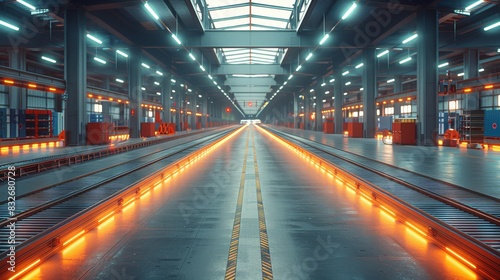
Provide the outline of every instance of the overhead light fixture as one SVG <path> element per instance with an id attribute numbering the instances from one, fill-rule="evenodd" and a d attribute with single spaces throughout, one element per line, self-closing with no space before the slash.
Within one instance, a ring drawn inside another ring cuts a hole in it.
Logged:
<path id="1" fill-rule="evenodd" d="M 289 82 L 287 81 L 286 81 L 282 84 L 285 85 Z"/>
<path id="2" fill-rule="evenodd" d="M 177 42 L 177 44 L 181 45 L 181 42 L 179 38 L 174 34 L 172 34 L 172 38 Z"/>
<path id="3" fill-rule="evenodd" d="M 449 63 L 447 62 L 441 64 L 440 65 L 439 63 L 438 68 L 441 68 L 449 65 Z"/>
<path id="4" fill-rule="evenodd" d="M 365 89 L 362 87 L 361 86 L 360 91 L 363 91 Z"/>
<path id="5" fill-rule="evenodd" d="M 321 85 L 322 87 L 326 86 L 326 83 L 324 81 Z"/>
<path id="6" fill-rule="evenodd" d="M 464 75 L 463 71 L 462 73 L 458 73 L 457 76 L 462 77 L 460 76 L 464 76 Z"/>
<path id="7" fill-rule="evenodd" d="M 418 34 L 414 34 L 402 41 L 403 44 L 405 44 L 417 38 L 418 36 Z"/>
<path id="8" fill-rule="evenodd" d="M 114 79 L 117 81 L 115 82 L 124 83 L 124 80 L 118 78 Z"/>
<path id="9" fill-rule="evenodd" d="M 163 73 L 162 72 L 157 70 L 156 73 L 161 76 L 163 76 Z"/>
<path id="10" fill-rule="evenodd" d="M 86 37 L 99 44 L 102 44 L 102 41 L 94 36 L 90 34 L 87 34 Z"/>
<path id="11" fill-rule="evenodd" d="M 147 1 L 144 5 L 145 7 L 152 16 L 157 20 L 159 20 L 159 17 L 155 12 L 149 5 Z"/>
<path id="12" fill-rule="evenodd" d="M 291 80 L 293 77 L 293 75 L 289 75 L 288 80 Z M 500 53 L 500 48 L 499 51 Z"/>
<path id="13" fill-rule="evenodd" d="M 175 84 L 176 82 L 176 80 L 175 79 L 171 79 L 171 82 Z"/>
<path id="14" fill-rule="evenodd" d="M 342 17 L 342 20 L 345 20 L 354 10 L 357 6 L 356 2 L 353 2 L 349 9 L 346 11 Z"/>
<path id="15" fill-rule="evenodd" d="M 103 64 L 106 64 L 106 61 L 100 58 L 96 57 L 94 57 L 94 61 L 95 60 Z"/>
<path id="16" fill-rule="evenodd" d="M 332 83 L 336 80 L 333 78 L 328 81 L 331 83 Z"/>
<path id="17" fill-rule="evenodd" d="M 145 91 L 147 89 L 145 87 L 141 87 L 141 90 Z"/>
<path id="18" fill-rule="evenodd" d="M 201 65 L 199 66 L 201 70 L 205 72 L 207 70 L 202 66 L 204 65 Z"/>
<path id="19" fill-rule="evenodd" d="M 189 56 L 193 61 L 196 60 L 196 59 L 192 53 L 189 53 Z"/>
<path id="20" fill-rule="evenodd" d="M 351 85 L 351 82 L 349 81 L 345 83 L 346 86 Z"/>
<path id="21" fill-rule="evenodd" d="M 217 82 L 215 80 L 213 81 L 214 85 L 217 85 Z"/>
<path id="22" fill-rule="evenodd" d="M 479 5 L 483 2 L 485 1 L 481 0 L 478 0 L 480 1 L 477 1 L 470 5 L 465 8 L 465 10 L 468 10 L 469 11 Z"/>
<path id="23" fill-rule="evenodd" d="M 343 95 L 345 96 L 349 93 L 346 92 L 345 91 Z"/>
<path id="24" fill-rule="evenodd" d="M 160 92 L 156 92 L 157 95 L 161 95 L 161 93 Z"/>
<path id="25" fill-rule="evenodd" d="M 360 68 L 364 66 L 364 63 L 361 63 L 355 66 L 356 69 Z"/>
<path id="26" fill-rule="evenodd" d="M 321 45 L 326 42 L 326 41 L 329 37 L 329 34 L 325 34 L 324 36 L 319 43 Z"/>
<path id="27" fill-rule="evenodd" d="M 311 94 L 313 91 L 314 93 L 314 89 L 310 89 Z"/>
<path id="28" fill-rule="evenodd" d="M 483 68 L 481 68 L 477 71 L 480 72 L 484 72 L 486 70 Z"/>
<path id="29" fill-rule="evenodd" d="M 484 28 L 484 31 L 487 31 L 497 27 L 500 26 L 500 21 L 497 22 Z"/>
<path id="30" fill-rule="evenodd" d="M 160 85 L 160 83 L 156 81 L 154 81 L 154 84 L 158 86 Z"/>
<path id="31" fill-rule="evenodd" d="M 35 9 L 37 8 L 32 5 L 22 0 L 17 0 L 17 2 L 34 11 L 35 10 L 37 10 Z"/>
<path id="32" fill-rule="evenodd" d="M 500 48 L 496 51 L 500 53 Z"/>
<path id="33" fill-rule="evenodd" d="M 145 68 L 149 69 L 150 67 L 150 66 L 144 63 L 141 63 L 141 65 Z"/>
<path id="34" fill-rule="evenodd" d="M 0 24 L 11 29 L 16 30 L 14 31 L 19 31 L 19 27 L 13 25 L 2 20 L 0 20 Z"/>
<path id="35" fill-rule="evenodd" d="M 403 64 L 407 62 L 412 60 L 412 58 L 410 57 L 408 57 L 398 62 L 401 64 Z"/>
<path id="36" fill-rule="evenodd" d="M 116 50 L 116 54 L 117 53 L 122 56 L 127 58 L 128 56 L 128 54 L 120 50 Z"/>
<path id="37" fill-rule="evenodd" d="M 387 80 L 387 83 L 392 83 L 396 80 L 394 79 L 391 79 Z"/>
<path id="38" fill-rule="evenodd" d="M 211 81 L 213 78 L 209 73 L 208 77 Z"/>
<path id="39" fill-rule="evenodd" d="M 299 65 L 296 69 L 296 71 L 299 71 L 302 67 L 302 65 Z"/>
<path id="40" fill-rule="evenodd" d="M 342 76 L 348 75 L 350 72 L 348 71 L 346 71 L 342 73 Z"/>
<path id="41" fill-rule="evenodd" d="M 325 93 L 323 94 L 327 95 L 331 92 L 329 91 L 325 91 Z"/>
<path id="42" fill-rule="evenodd" d="M 313 56 L 313 53 L 309 53 L 306 58 L 306 62 L 307 61 Z"/>
<path id="43" fill-rule="evenodd" d="M 44 60 L 45 60 L 52 63 L 54 63 L 58 62 L 54 59 L 47 57 L 44 56 L 40 57 Z"/>
<path id="44" fill-rule="evenodd" d="M 389 50 L 386 50 L 382 52 L 377 55 L 378 58 L 383 56 L 389 53 Z"/>

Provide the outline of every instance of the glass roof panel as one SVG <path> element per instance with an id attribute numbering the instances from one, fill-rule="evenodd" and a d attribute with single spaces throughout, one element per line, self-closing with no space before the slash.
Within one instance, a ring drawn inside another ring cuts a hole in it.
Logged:
<path id="1" fill-rule="evenodd" d="M 252 24 L 256 24 L 258 25 L 265 26 L 274 27 L 273 29 L 277 28 L 281 29 L 285 29 L 287 24 L 286 22 L 277 21 L 264 19 L 257 18 L 253 18 L 252 20 Z"/>
<path id="2" fill-rule="evenodd" d="M 250 2 L 247 0 L 207 0 L 206 2 L 208 5 L 209 10 L 210 8 L 223 7 L 231 5 L 247 3 Z M 269 1 L 272 2 L 276 2 L 274 1 Z"/>
<path id="3" fill-rule="evenodd" d="M 290 17 L 291 13 L 290 11 L 281 10 L 277 9 L 273 9 L 261 7 L 257 7 L 253 6 L 252 9 L 252 14 L 262 15 L 263 16 L 267 16 L 272 15 L 272 17 L 284 18 L 286 19 Z"/>
<path id="4" fill-rule="evenodd" d="M 220 19 L 237 16 L 245 15 L 248 17 L 250 10 L 251 9 L 247 6 L 248 7 L 241 7 L 228 9 L 211 11 L 210 14 L 212 18 L 212 19 L 217 20 L 215 19 Z"/>
<path id="5" fill-rule="evenodd" d="M 250 18 L 244 18 L 240 19 L 232 20 L 216 22 L 214 24 L 216 28 L 221 28 L 221 29 L 233 26 L 245 24 L 248 25 L 250 24 L 249 19 Z"/>

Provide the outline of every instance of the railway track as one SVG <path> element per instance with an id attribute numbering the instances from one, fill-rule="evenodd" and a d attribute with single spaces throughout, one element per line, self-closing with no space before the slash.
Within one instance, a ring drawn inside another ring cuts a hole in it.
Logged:
<path id="1" fill-rule="evenodd" d="M 0 235 L 0 240 L 8 240 L 12 233 L 12 223 L 15 223 L 15 244 L 4 242 L 0 243 L 1 264 L 0 279 L 14 274 L 8 271 L 10 254 L 15 251 L 16 272 L 48 257 L 62 248 L 72 240 L 70 236 L 76 236 L 97 226 L 103 213 L 112 213 L 119 210 L 137 197 L 148 191 L 152 183 L 167 177 L 172 171 L 177 170 L 189 163 L 197 156 L 200 149 L 206 150 L 225 138 L 235 130 L 231 129 L 215 133 L 159 152 L 156 150 L 137 158 L 109 166 L 103 170 L 88 173 L 78 178 L 45 188 L 37 192 L 30 193 L 16 200 L 16 212 L 15 216 L 10 216 L 3 210 L 7 208 L 6 201 L 2 202 L 1 210 Z M 10 249 L 14 245 L 16 250 Z"/>
<path id="2" fill-rule="evenodd" d="M 462 261 L 470 268 L 491 279 L 500 279 L 500 200 L 468 189 L 381 162 L 362 156 L 266 127 L 265 129 L 270 131 L 293 147 L 297 151 L 336 176 L 343 176 L 345 184 L 392 215 L 398 220 L 411 225 L 414 229 L 430 239 Z"/>

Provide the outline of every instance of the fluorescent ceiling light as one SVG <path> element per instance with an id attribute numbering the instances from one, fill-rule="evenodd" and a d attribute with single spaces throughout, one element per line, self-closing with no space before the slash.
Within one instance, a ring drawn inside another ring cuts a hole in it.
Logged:
<path id="1" fill-rule="evenodd" d="M 176 82 L 176 80 L 175 79 L 171 79 L 171 82 L 175 84 Z"/>
<path id="2" fill-rule="evenodd" d="M 285 85 L 289 82 L 287 81 L 286 81 L 282 84 Z"/>
<path id="3" fill-rule="evenodd" d="M 329 38 L 329 34 L 325 34 L 324 36 L 319 43 L 321 45 Z"/>
<path id="4" fill-rule="evenodd" d="M 396 80 L 394 79 L 389 79 L 391 80 L 387 80 L 387 83 L 392 83 Z"/>
<path id="5" fill-rule="evenodd" d="M 0 20 L 0 24 L 16 31 L 19 31 L 19 27 L 13 25 L 4 21 Z"/>
<path id="6" fill-rule="evenodd" d="M 208 78 L 212 80 L 214 78 L 210 75 L 208 75 Z M 233 74 L 233 76 L 234 76 L 234 75 Z"/>
<path id="7" fill-rule="evenodd" d="M 484 31 L 487 31 L 497 27 L 500 26 L 500 21 L 497 22 L 484 28 Z"/>
<path id="8" fill-rule="evenodd" d="M 377 55 L 378 58 L 383 56 L 389 53 L 389 50 L 386 50 L 382 52 Z"/>
<path id="9" fill-rule="evenodd" d="M 323 82 L 321 85 L 322 87 L 326 86 L 326 83 Z"/>
<path id="10" fill-rule="evenodd" d="M 157 70 L 156 73 L 161 76 L 163 76 L 163 73 L 162 72 Z"/>
<path id="11" fill-rule="evenodd" d="M 314 89 L 310 89 L 310 92 L 314 92 Z"/>
<path id="12" fill-rule="evenodd" d="M 43 56 L 41 57 L 44 61 L 45 60 L 52 63 L 56 63 L 56 60 L 48 57 Z"/>
<path id="13" fill-rule="evenodd" d="M 486 70 L 483 68 L 481 68 L 477 71 L 480 72 L 484 72 Z"/>
<path id="14" fill-rule="evenodd" d="M 500 48 L 496 51 L 500 53 Z"/>
<path id="15" fill-rule="evenodd" d="M 330 91 L 325 91 L 324 95 L 325 94 L 326 95 L 330 93 Z"/>
<path id="16" fill-rule="evenodd" d="M 458 77 L 463 76 L 464 76 L 464 75 L 463 71 L 462 73 L 458 73 L 457 76 L 460 76 Z"/>
<path id="17" fill-rule="evenodd" d="M 149 5 L 146 1 L 146 3 L 144 5 L 150 14 L 157 20 L 159 19 L 159 17 L 155 12 Z"/>
<path id="18" fill-rule="evenodd" d="M 178 37 L 174 34 L 172 34 L 172 38 L 177 42 L 177 44 L 181 45 L 181 42 Z"/>
<path id="19" fill-rule="evenodd" d="M 482 0 L 478 0 L 480 1 L 477 1 L 470 5 L 465 8 L 465 10 L 468 10 L 469 11 L 483 2 L 485 1 Z"/>
<path id="20" fill-rule="evenodd" d="M 217 82 L 215 80 L 213 81 L 214 85 L 217 85 Z"/>
<path id="21" fill-rule="evenodd" d="M 200 95 L 198 95 L 199 98 L 203 98 L 202 97 L 201 93 Z"/>
<path id="22" fill-rule="evenodd" d="M 334 79 L 330 79 L 329 82 L 332 83 L 336 80 L 333 78 Z"/>
<path id="23" fill-rule="evenodd" d="M 412 60 L 412 58 L 410 57 L 408 57 L 404 59 L 399 62 L 401 64 L 403 64 L 407 62 Z"/>
<path id="24" fill-rule="evenodd" d="M 36 8 L 32 5 L 22 0 L 17 0 L 17 2 L 27 7 L 32 10 L 36 10 Z"/>
<path id="25" fill-rule="evenodd" d="M 145 87 L 141 87 L 141 90 L 145 91 L 147 89 Z"/>
<path id="26" fill-rule="evenodd" d="M 124 52 L 120 50 L 116 50 L 116 54 L 117 53 L 122 56 L 127 58 L 128 56 L 129 55 Z"/>
<path id="27" fill-rule="evenodd" d="M 299 71 L 302 67 L 300 64 L 296 69 L 296 71 Z"/>
<path id="28" fill-rule="evenodd" d="M 361 63 L 356 66 L 355 67 L 356 69 L 360 68 L 364 66 L 364 63 Z"/>
<path id="29" fill-rule="evenodd" d="M 309 53 L 307 57 L 306 56 L 306 61 L 308 61 L 313 55 L 313 53 Z"/>
<path id="30" fill-rule="evenodd" d="M 186 89 L 189 91 L 187 92 L 192 92 L 192 89 L 188 89 L 190 88 Z"/>
<path id="31" fill-rule="evenodd" d="M 290 75 L 288 78 L 288 80 L 292 79 L 293 77 L 293 75 Z M 500 53 L 500 48 L 499 51 Z"/>
<path id="32" fill-rule="evenodd" d="M 418 34 L 413 34 L 413 35 L 409 37 L 402 41 L 403 44 L 405 44 L 417 38 L 418 36 Z"/>
<path id="33" fill-rule="evenodd" d="M 205 72 L 207 70 L 202 66 L 204 65 L 201 65 L 199 66 L 201 70 Z"/>
<path id="34" fill-rule="evenodd" d="M 345 20 L 354 10 L 357 6 L 356 2 L 353 2 L 349 9 L 346 11 L 342 17 L 342 20 Z"/>
<path id="35" fill-rule="evenodd" d="M 94 61 L 95 60 L 103 64 L 106 64 L 106 61 L 100 58 L 96 57 L 94 57 Z"/>
<path id="36" fill-rule="evenodd" d="M 363 91 L 365 89 L 362 87 L 361 86 L 360 91 Z"/>
<path id="37" fill-rule="evenodd" d="M 344 76 L 350 73 L 349 71 L 346 71 L 342 73 L 342 76 Z"/>
<path id="38" fill-rule="evenodd" d="M 160 85 L 160 83 L 156 81 L 154 81 L 154 84 L 158 86 Z"/>
<path id="39" fill-rule="evenodd" d="M 192 53 L 189 53 L 189 56 L 193 61 L 196 60 L 196 59 Z"/>
<path id="40" fill-rule="evenodd" d="M 345 83 L 346 86 L 351 85 L 351 82 L 349 81 Z"/>
<path id="41" fill-rule="evenodd" d="M 141 63 L 142 66 L 148 69 L 150 68 L 150 66 L 144 63 Z"/>
<path id="42" fill-rule="evenodd" d="M 449 65 L 449 63 L 447 62 L 441 64 L 440 65 L 439 63 L 438 68 L 441 68 Z"/>
<path id="43" fill-rule="evenodd" d="M 344 94 L 344 96 L 348 94 L 347 92 L 344 92 L 343 96 Z"/>
<path id="44" fill-rule="evenodd" d="M 99 39 L 95 37 L 90 34 L 87 34 L 86 37 L 99 44 L 102 44 L 102 41 Z"/>
<path id="45" fill-rule="evenodd" d="M 117 78 L 116 77 L 116 82 L 123 83 L 124 83 L 124 80 Z"/>
<path id="46" fill-rule="evenodd" d="M 160 92 L 156 92 L 157 95 L 161 95 L 161 93 Z"/>

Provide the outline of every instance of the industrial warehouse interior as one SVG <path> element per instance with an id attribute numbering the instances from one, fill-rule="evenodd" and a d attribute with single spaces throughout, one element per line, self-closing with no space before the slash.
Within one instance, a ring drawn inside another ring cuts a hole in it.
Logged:
<path id="1" fill-rule="evenodd" d="M 0 279 L 500 279 L 500 43 L 500 0 L 176 0 L 4 0 L 0 2 L 0 255 Z"/>

